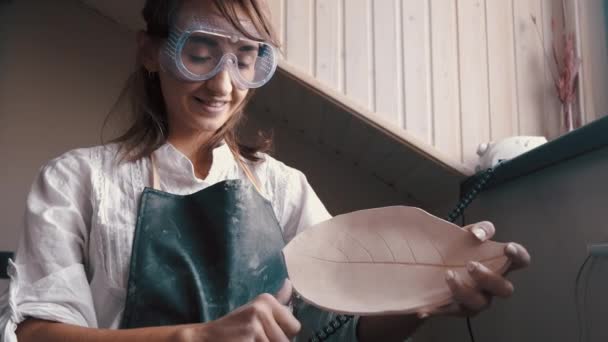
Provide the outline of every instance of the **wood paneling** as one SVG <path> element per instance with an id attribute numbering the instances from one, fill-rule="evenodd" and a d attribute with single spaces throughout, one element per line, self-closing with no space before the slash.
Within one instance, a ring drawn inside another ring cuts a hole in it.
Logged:
<path id="1" fill-rule="evenodd" d="M 283 45 L 285 41 L 285 21 L 286 13 L 285 2 L 282 0 L 267 0 L 269 8 L 271 14 L 272 24 L 276 31 Z"/>
<path id="2" fill-rule="evenodd" d="M 354 100 L 368 108 L 374 108 L 375 105 L 374 90 L 372 86 L 374 77 L 372 27 L 372 17 L 371 4 L 370 0 L 344 0 L 344 53 L 343 55 L 345 68 L 344 77 L 345 82 L 344 89 L 344 93 Z"/>
<path id="3" fill-rule="evenodd" d="M 387 120 L 400 126 L 402 119 L 402 95 L 401 88 L 402 84 L 401 79 L 402 75 L 401 64 L 401 34 L 397 28 L 400 27 L 400 14 L 398 10 L 399 4 L 398 0 L 386 0 L 382 1 L 373 1 L 373 54 L 375 70 L 374 84 L 375 94 L 375 106 L 374 111 Z"/>
<path id="4" fill-rule="evenodd" d="M 512 1 L 496 0 L 486 0 L 486 18 L 488 61 L 488 75 L 489 79 L 488 86 L 489 93 L 490 135 L 493 139 L 499 139 L 518 134 L 519 121 L 517 97 L 515 58 L 513 22 L 512 18 L 513 6 Z"/>
<path id="5" fill-rule="evenodd" d="M 557 137 L 564 127 L 562 124 L 563 120 L 561 113 L 561 104 L 557 96 L 555 96 L 556 92 L 554 84 L 554 80 L 557 75 L 557 69 L 554 64 L 552 59 L 553 37 L 553 29 L 558 37 L 554 38 L 560 41 L 559 37 L 565 32 L 561 29 L 565 23 L 563 8 L 561 4 L 561 0 L 542 0 L 541 5 L 542 17 L 538 19 L 539 32 L 544 38 L 544 53 L 543 60 L 547 63 L 544 63 L 544 80 L 542 98 L 543 98 L 544 114 L 541 118 L 543 125 L 543 134 L 549 138 L 553 138 Z M 556 25 L 552 29 L 552 21 Z"/>
<path id="6" fill-rule="evenodd" d="M 536 29 L 531 19 L 531 15 L 535 16 L 542 24 L 541 0 L 528 0 L 524 1 L 516 0 L 513 5 L 513 16 L 515 32 L 515 47 L 517 87 L 519 110 L 519 134 L 526 135 L 542 134 L 543 128 L 544 99 L 543 98 L 545 84 L 545 61 L 542 44 L 537 36 Z"/>
<path id="7" fill-rule="evenodd" d="M 342 23 L 343 12 L 342 10 L 343 0 L 316 0 L 316 41 L 315 50 L 316 56 L 315 75 L 321 81 L 340 91 L 343 91 L 343 59 L 341 58 L 343 51 L 343 45 L 342 43 L 344 35 L 342 31 L 343 26 Z"/>
<path id="8" fill-rule="evenodd" d="M 459 68 L 461 116 L 461 130 L 463 157 L 465 164 L 476 164 L 477 155 L 469 152 L 475 151 L 480 142 L 488 141 L 490 137 L 488 77 L 488 56 L 486 22 L 485 0 L 461 0 L 457 2 Z"/>
<path id="9" fill-rule="evenodd" d="M 433 99 L 434 145 L 440 150 L 458 160 L 462 160 L 460 106 L 458 56 L 458 29 L 456 7 L 455 1 L 442 1 L 432 0 L 430 9 L 431 21 L 431 52 L 433 87 Z"/>
<path id="10" fill-rule="evenodd" d="M 286 13 L 285 28 L 286 32 L 285 51 L 285 57 L 292 63 L 308 73 L 313 74 L 314 70 L 315 58 L 314 42 L 316 38 L 315 33 L 314 0 L 300 0 L 292 1 L 290 0 L 285 2 Z"/>
<path id="11" fill-rule="evenodd" d="M 582 59 L 582 79 L 583 91 L 581 99 L 584 103 L 584 109 L 583 118 L 588 122 L 608 114 L 608 96 L 605 95 L 608 88 L 608 57 L 606 23 L 607 19 L 603 14 L 607 12 L 604 6 L 608 6 L 604 0 L 571 0 L 575 2 L 571 6 L 578 3 L 578 8 L 575 8 L 579 14 L 579 34 Z"/>
<path id="12" fill-rule="evenodd" d="M 425 142 L 431 144 L 433 140 L 432 99 L 432 81 L 430 51 L 430 27 L 429 0 L 402 0 L 403 69 L 404 85 L 403 93 L 405 105 L 404 112 L 404 127 L 415 136 Z"/>
<path id="13" fill-rule="evenodd" d="M 608 112 L 608 97 L 601 95 L 608 85 L 608 49 L 601 0 L 425 0 L 270 0 L 274 11 L 284 11 L 282 19 L 286 40 L 287 62 L 346 95 L 397 128 L 406 130 L 414 139 L 432 145 L 443 153 L 472 168 L 476 162 L 476 148 L 479 143 L 515 135 L 543 135 L 555 139 L 562 131 L 560 109 L 553 84 L 551 50 L 552 38 L 551 19 L 555 18 L 559 24 L 565 14 L 567 28 L 576 31 L 583 60 L 582 84 L 579 104 L 584 110 L 582 122 L 586 123 Z M 349 133 L 346 126 L 346 142 Z"/>

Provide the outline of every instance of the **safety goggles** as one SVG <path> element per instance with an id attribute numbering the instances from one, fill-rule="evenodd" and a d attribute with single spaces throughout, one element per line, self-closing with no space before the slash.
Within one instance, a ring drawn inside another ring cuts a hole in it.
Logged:
<path id="1" fill-rule="evenodd" d="M 241 89 L 258 88 L 268 82 L 275 72 L 278 62 L 278 55 L 275 47 L 265 42 L 253 40 L 245 37 L 234 28 L 211 18 L 204 18 L 196 17 L 191 20 L 186 30 L 176 26 L 171 29 L 160 57 L 161 65 L 181 80 L 197 82 L 208 80 L 223 70 L 228 71 L 234 84 Z"/>

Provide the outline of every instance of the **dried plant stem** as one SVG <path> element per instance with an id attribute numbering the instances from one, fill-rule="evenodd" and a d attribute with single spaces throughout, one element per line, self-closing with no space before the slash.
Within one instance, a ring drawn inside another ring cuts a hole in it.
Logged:
<path id="1" fill-rule="evenodd" d="M 531 18 L 534 25 L 533 25 L 535 29 L 537 36 L 539 40 L 542 45 L 542 50 L 552 77 L 554 83 L 558 81 L 558 76 L 551 66 L 551 59 L 547 52 L 545 48 L 545 43 L 544 38 L 540 31 L 538 27 L 536 18 L 535 16 L 531 14 Z"/>
<path id="2" fill-rule="evenodd" d="M 580 125 L 579 120 L 574 121 L 572 109 L 577 89 L 577 84 L 578 74 L 581 62 L 576 53 L 574 33 L 566 33 L 565 1 L 562 1 L 562 11 L 563 19 L 559 32 L 554 18 L 551 22 L 552 43 L 551 46 L 553 61 L 548 55 L 545 45 L 544 37 L 541 33 L 535 16 L 531 14 L 531 18 L 534 25 L 537 36 L 542 46 L 542 48 L 547 65 L 550 69 L 558 99 L 561 103 L 561 110 L 563 126 L 567 131 L 573 130 L 575 125 Z"/>
<path id="3" fill-rule="evenodd" d="M 564 109 L 565 109 L 565 122 L 566 128 L 568 132 L 572 131 L 574 129 L 574 125 L 572 111 L 572 103 L 570 102 L 568 103 L 567 103 Z"/>

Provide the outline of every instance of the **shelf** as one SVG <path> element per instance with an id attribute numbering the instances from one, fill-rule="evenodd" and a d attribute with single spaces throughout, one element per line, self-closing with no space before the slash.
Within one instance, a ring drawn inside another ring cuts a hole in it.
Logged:
<path id="1" fill-rule="evenodd" d="M 544 144 L 513 159 L 503 162 L 496 168 L 494 177 L 488 183 L 486 189 L 488 189 L 552 166 L 598 149 L 604 147 L 608 146 L 608 117 L 604 117 L 562 136 L 550 142 Z M 478 173 L 464 181 L 461 187 L 462 193 L 467 193 L 480 177 Z"/>

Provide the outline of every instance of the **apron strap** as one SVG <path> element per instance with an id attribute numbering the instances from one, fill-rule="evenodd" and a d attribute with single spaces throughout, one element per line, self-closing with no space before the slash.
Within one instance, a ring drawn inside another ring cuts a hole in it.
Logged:
<path id="1" fill-rule="evenodd" d="M 262 190 L 259 182 L 257 178 L 245 164 L 242 160 L 240 154 L 235 151 L 228 145 L 228 146 L 234 157 L 237 162 L 258 193 L 263 197 L 266 198 Z"/>
<path id="2" fill-rule="evenodd" d="M 239 165 L 256 190 L 262 197 L 266 198 L 262 190 L 261 189 L 260 184 L 257 178 L 251 171 L 243 162 L 239 154 L 237 153 L 228 145 L 228 147 L 236 161 Z M 150 153 L 150 157 L 152 168 L 152 185 L 154 190 L 160 190 L 160 178 L 156 164 L 154 153 Z"/>
<path id="3" fill-rule="evenodd" d="M 152 183 L 153 189 L 157 190 L 161 190 L 160 187 L 160 179 L 157 168 L 155 160 L 154 153 L 150 153 L 150 157 L 152 168 Z"/>

